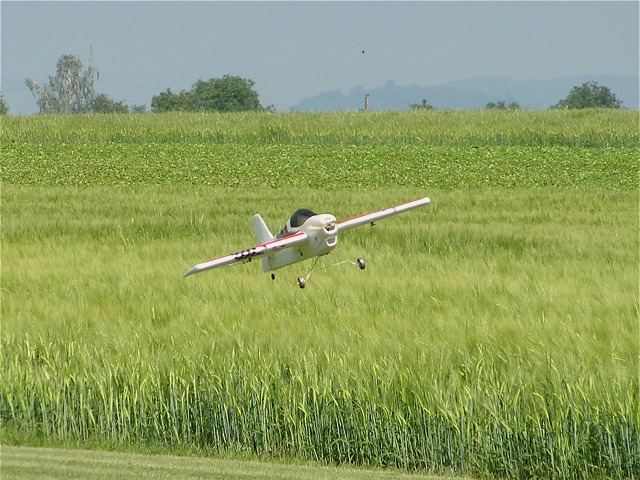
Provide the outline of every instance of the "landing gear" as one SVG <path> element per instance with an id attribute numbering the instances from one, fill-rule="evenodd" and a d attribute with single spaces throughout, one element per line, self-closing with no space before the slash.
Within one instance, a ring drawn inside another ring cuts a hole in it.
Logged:
<path id="1" fill-rule="evenodd" d="M 335 266 L 341 265 L 347 263 L 357 266 L 360 270 L 364 270 L 366 267 L 366 261 L 362 258 L 358 258 L 355 262 L 346 260 L 346 261 L 339 262 L 335 264 L 328 267 L 321 268 L 324 269 Z M 306 284 L 312 273 L 316 264 L 314 261 L 312 268 L 309 272 L 306 277 L 297 277 L 297 283 L 300 288 L 303 289 L 306 287 Z"/>
<path id="2" fill-rule="evenodd" d="M 312 265 L 310 270 L 306 276 L 307 277 L 298 277 L 297 281 L 298 285 L 301 289 L 305 288 L 307 280 L 308 280 L 313 272 L 318 261 L 320 257 L 316 257 Z"/>

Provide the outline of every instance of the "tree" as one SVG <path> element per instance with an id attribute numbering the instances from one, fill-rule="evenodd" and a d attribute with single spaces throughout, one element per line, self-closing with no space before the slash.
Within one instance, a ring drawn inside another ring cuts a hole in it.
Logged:
<path id="1" fill-rule="evenodd" d="M 423 99 L 421 103 L 422 104 L 411 104 L 410 106 L 412 110 L 435 110 L 435 107 L 429 104 L 428 104 L 426 99 Z"/>
<path id="2" fill-rule="evenodd" d="M 116 101 L 112 99 L 106 94 L 98 94 L 95 98 L 91 110 L 94 113 L 128 113 L 129 109 L 124 103 L 123 101 Z"/>
<path id="3" fill-rule="evenodd" d="M 508 104 L 504 101 L 499 101 L 496 103 L 492 102 L 488 102 L 485 108 L 488 110 L 507 110 L 505 109 L 514 110 L 518 110 L 521 108 L 518 102 L 513 101 Z"/>
<path id="4" fill-rule="evenodd" d="M 193 84 L 191 91 L 182 90 L 178 95 L 174 93 L 169 89 L 152 98 L 151 107 L 153 112 L 182 111 L 215 111 L 226 112 L 271 110 L 272 106 L 265 108 L 260 105 L 257 92 L 253 89 L 254 81 L 236 76 L 225 75 L 222 79 L 211 79 L 207 81 L 199 80 Z"/>
<path id="5" fill-rule="evenodd" d="M 609 88 L 599 85 L 594 81 L 590 81 L 582 84 L 581 86 L 574 86 L 566 97 L 550 108 L 555 109 L 573 109 L 596 108 L 607 108 L 620 109 L 622 105 L 622 101 L 618 100 Z"/>
<path id="6" fill-rule="evenodd" d="M 47 85 L 41 85 L 28 78 L 24 81 L 36 98 L 40 113 L 66 114 L 73 113 L 127 113 L 130 108 L 121 101 L 115 101 L 105 94 L 96 94 L 94 86 L 98 73 L 91 61 L 89 67 L 84 71 L 79 57 L 67 54 L 62 56 L 58 61 L 55 76 L 50 76 Z"/>
<path id="7" fill-rule="evenodd" d="M 212 79 L 207 82 L 197 81 L 192 90 L 192 97 L 193 104 L 196 110 L 213 110 L 225 112 L 246 111 L 255 111 L 261 108 L 257 92 L 253 91 L 254 81 L 234 76 L 225 75 L 222 79 Z"/>
<path id="8" fill-rule="evenodd" d="M 146 113 L 146 105 L 133 105 L 129 107 L 130 112 L 134 114 L 142 114 Z"/>
<path id="9" fill-rule="evenodd" d="M 192 109 L 190 105 L 191 102 L 189 98 L 190 93 L 183 90 L 180 94 L 173 93 L 169 87 L 165 92 L 162 92 L 158 95 L 152 97 L 151 106 L 152 112 L 159 113 L 173 111 L 187 111 Z"/>
<path id="10" fill-rule="evenodd" d="M 96 70 L 91 64 L 84 72 L 80 59 L 73 55 L 64 55 L 58 60 L 55 76 L 50 76 L 48 84 L 42 86 L 29 78 L 25 79 L 25 83 L 37 100 L 37 104 L 41 113 L 54 113 L 58 114 L 77 113 L 90 113 L 96 97 L 94 86 Z"/>
<path id="11" fill-rule="evenodd" d="M 8 107 L 4 99 L 2 92 L 0 90 L 0 115 L 7 115 L 8 113 Z"/>

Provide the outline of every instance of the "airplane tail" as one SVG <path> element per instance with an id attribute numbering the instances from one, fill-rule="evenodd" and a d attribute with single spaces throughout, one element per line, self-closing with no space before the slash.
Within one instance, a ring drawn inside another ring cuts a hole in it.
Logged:
<path id="1" fill-rule="evenodd" d="M 262 244 L 271 241 L 275 239 L 271 232 L 262 218 L 259 214 L 255 214 L 252 218 L 256 239 L 258 244 Z"/>
<path id="2" fill-rule="evenodd" d="M 259 214 L 255 214 L 252 218 L 256 239 L 258 244 L 262 244 L 266 243 L 275 239 L 273 235 L 262 218 Z M 263 271 L 267 272 L 271 270 L 268 257 L 262 257 Z"/>

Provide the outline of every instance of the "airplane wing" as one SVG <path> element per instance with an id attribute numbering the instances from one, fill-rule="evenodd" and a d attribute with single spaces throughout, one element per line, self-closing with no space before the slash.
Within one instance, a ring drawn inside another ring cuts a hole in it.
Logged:
<path id="1" fill-rule="evenodd" d="M 250 262 L 253 258 L 262 256 L 279 249 L 286 248 L 290 248 L 305 243 L 308 237 L 306 233 L 300 231 L 291 235 L 264 243 L 251 248 L 203 262 L 196 265 L 189 269 L 183 276 L 184 277 L 210 269 L 217 268 Z"/>
<path id="2" fill-rule="evenodd" d="M 341 231 L 349 229 L 366 224 L 371 224 L 380 219 L 400 213 L 429 204 L 431 200 L 427 197 L 404 203 L 396 206 L 374 212 L 350 218 L 337 223 L 338 230 Z"/>

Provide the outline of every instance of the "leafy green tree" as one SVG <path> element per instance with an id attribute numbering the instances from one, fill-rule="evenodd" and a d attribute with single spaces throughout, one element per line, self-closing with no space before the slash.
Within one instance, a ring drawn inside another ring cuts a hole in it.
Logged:
<path id="1" fill-rule="evenodd" d="M 29 78 L 25 80 L 26 85 L 37 99 L 37 104 L 41 113 L 65 114 L 70 113 L 88 113 L 92 111 L 92 107 L 96 96 L 94 86 L 97 70 L 91 65 L 84 71 L 80 59 L 73 55 L 64 55 L 57 61 L 56 76 L 50 76 L 47 84 L 41 85 Z"/>
<path id="2" fill-rule="evenodd" d="M 56 76 L 50 76 L 47 84 L 41 85 L 28 77 L 25 81 L 26 85 L 37 99 L 37 104 L 41 113 L 63 114 L 76 113 L 127 113 L 130 108 L 121 101 L 115 101 L 105 94 L 97 94 L 94 87 L 98 74 L 92 63 L 88 68 L 84 70 L 79 57 L 69 54 L 61 56 L 57 63 Z"/>
<path id="3" fill-rule="evenodd" d="M 609 88 L 599 85 L 594 81 L 590 81 L 578 86 L 573 87 L 566 98 L 563 99 L 550 108 L 555 109 L 573 109 L 596 108 L 607 108 L 620 109 L 622 105 L 622 101 L 618 100 Z"/>
<path id="4" fill-rule="evenodd" d="M 497 102 L 488 102 L 485 108 L 488 110 L 507 110 L 505 109 L 514 110 L 518 110 L 521 108 L 518 102 L 513 101 L 508 104 L 504 101 L 499 101 Z"/>
<path id="5" fill-rule="evenodd" d="M 8 113 L 8 107 L 4 99 L 2 92 L 0 90 L 0 115 L 7 115 Z"/>
<path id="6" fill-rule="evenodd" d="M 222 79 L 213 79 L 206 82 L 197 82 L 192 91 L 193 95 L 194 104 L 198 110 L 212 110 L 232 112 L 237 111 L 255 111 L 261 108 L 257 92 L 253 89 L 254 83 L 252 80 L 245 79 L 235 76 L 224 75 Z"/>
<path id="7" fill-rule="evenodd" d="M 423 99 L 421 103 L 422 104 L 411 104 L 410 106 L 412 110 L 435 110 L 435 106 L 428 104 L 426 99 Z"/>
<path id="8" fill-rule="evenodd" d="M 129 109 L 131 113 L 136 114 L 142 114 L 146 113 L 146 106 L 144 105 L 131 105 Z"/>
<path id="9" fill-rule="evenodd" d="M 115 101 L 105 94 L 98 94 L 95 98 L 92 107 L 92 113 L 128 113 L 129 109 L 124 103 L 123 101 Z"/>
<path id="10" fill-rule="evenodd" d="M 183 90 L 180 94 L 173 93 L 169 87 L 165 92 L 162 92 L 158 95 L 152 97 L 151 106 L 152 112 L 159 113 L 173 111 L 185 111 L 192 110 L 190 98 L 190 93 Z"/>
<path id="11" fill-rule="evenodd" d="M 254 81 L 236 76 L 225 75 L 220 79 L 211 79 L 207 81 L 199 80 L 193 84 L 191 91 L 181 91 L 179 95 L 174 93 L 169 89 L 152 98 L 151 106 L 153 112 L 180 111 L 214 111 L 227 112 L 272 110 L 272 106 L 265 108 L 260 105 L 257 92 L 253 89 Z"/>

